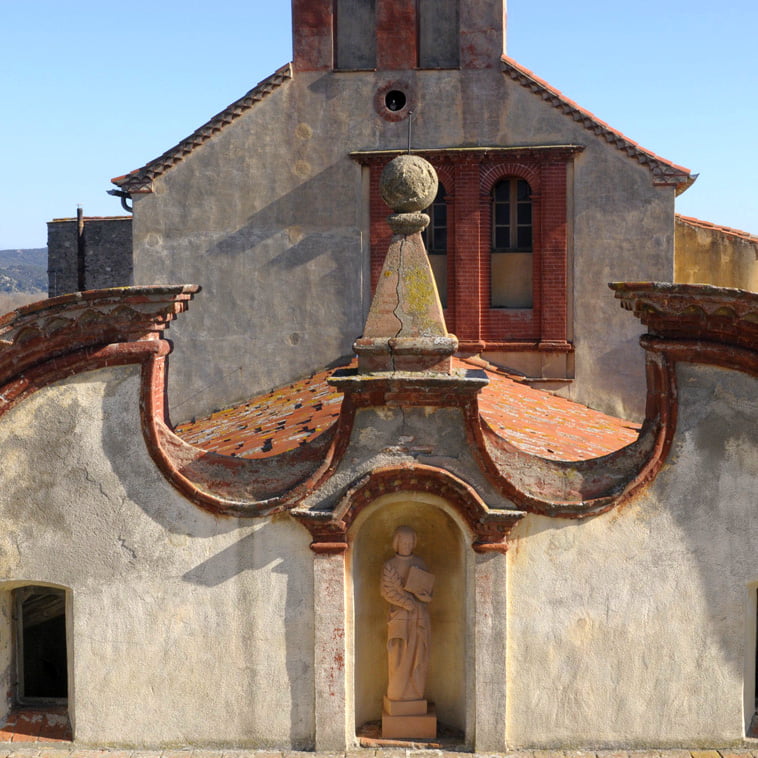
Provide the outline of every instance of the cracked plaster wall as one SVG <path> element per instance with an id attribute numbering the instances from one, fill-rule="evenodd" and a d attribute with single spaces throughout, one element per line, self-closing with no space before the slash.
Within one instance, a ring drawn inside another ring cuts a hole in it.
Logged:
<path id="1" fill-rule="evenodd" d="M 314 678 L 313 559 L 306 531 L 287 516 L 248 521 L 215 518 L 188 503 L 163 480 L 145 450 L 138 415 L 139 370 L 122 368 L 89 372 L 41 390 L 0 418 L 0 441 L 5 459 L 0 475 L 0 582 L 52 583 L 70 588 L 74 697 L 71 706 L 80 743 L 151 746 L 177 744 L 311 747 L 314 733 Z M 506 676 L 507 714 L 502 728 L 510 747 L 724 745 L 738 742 L 752 713 L 758 540 L 755 511 L 758 464 L 755 453 L 756 380 L 744 374 L 703 366 L 679 365 L 680 415 L 669 461 L 645 492 L 617 510 L 581 522 L 528 515 L 514 530 L 507 560 L 507 603 L 494 618 L 507 626 L 507 656 L 494 658 L 482 677 Z M 414 441 L 425 447 L 440 439 L 434 452 L 469 478 L 472 464 L 463 440 L 452 434 L 460 422 L 456 411 L 431 413 L 418 409 L 410 413 L 361 411 L 348 459 L 405 460 Z M 8 685 L 8 592 L 0 593 L 0 674 Z"/>

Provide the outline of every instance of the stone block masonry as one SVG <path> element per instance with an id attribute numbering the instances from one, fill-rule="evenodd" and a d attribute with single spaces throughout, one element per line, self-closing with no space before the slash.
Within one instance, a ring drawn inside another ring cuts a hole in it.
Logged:
<path id="1" fill-rule="evenodd" d="M 48 222 L 48 295 L 52 297 L 72 292 L 121 286 L 133 285 L 132 222 L 131 216 L 113 217 L 83 217 L 79 218 L 61 218 Z"/>

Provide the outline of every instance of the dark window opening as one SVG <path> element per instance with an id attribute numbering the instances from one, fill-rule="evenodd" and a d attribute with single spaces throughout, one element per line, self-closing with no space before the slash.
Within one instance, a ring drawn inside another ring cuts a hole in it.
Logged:
<path id="1" fill-rule="evenodd" d="M 385 97 L 385 104 L 388 110 L 395 112 L 402 110 L 405 106 L 407 101 L 406 95 L 400 90 L 390 90 Z"/>
<path id="2" fill-rule="evenodd" d="M 17 679 L 16 698 L 19 703 L 42 702 L 65 702 L 68 691 L 65 597 L 65 590 L 48 587 L 30 586 L 15 590 L 16 635 L 17 639 Z"/>
<path id="3" fill-rule="evenodd" d="M 755 615 L 753 622 L 755 625 L 755 637 L 753 678 L 754 690 L 753 714 L 747 728 L 746 736 L 749 738 L 754 738 L 758 737 L 758 588 L 754 589 L 755 597 Z"/>
<path id="4" fill-rule="evenodd" d="M 492 190 L 491 307 L 520 308 L 533 308 L 532 284 L 532 211 L 531 188 L 525 180 L 513 176 L 500 181 Z"/>
<path id="5" fill-rule="evenodd" d="M 440 182 L 437 194 L 432 204 L 425 211 L 430 217 L 430 223 L 422 234 L 423 240 L 429 256 L 441 302 L 443 307 L 447 307 L 447 213 L 446 192 L 444 187 Z"/>

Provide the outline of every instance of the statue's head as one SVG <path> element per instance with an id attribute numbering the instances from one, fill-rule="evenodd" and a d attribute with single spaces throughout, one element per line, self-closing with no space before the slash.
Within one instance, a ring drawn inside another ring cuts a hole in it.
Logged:
<path id="1" fill-rule="evenodd" d="M 415 547 L 417 538 L 416 532 L 411 527 L 405 526 L 400 526 L 396 528 L 393 537 L 393 548 L 396 554 L 404 556 L 411 555 Z"/>

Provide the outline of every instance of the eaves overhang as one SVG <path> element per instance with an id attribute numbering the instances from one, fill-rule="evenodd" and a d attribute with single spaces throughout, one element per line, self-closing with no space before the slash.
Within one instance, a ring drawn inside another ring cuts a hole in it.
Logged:
<path id="1" fill-rule="evenodd" d="M 582 126 L 589 132 L 601 138 L 649 170 L 653 176 L 654 184 L 675 186 L 677 196 L 685 191 L 698 177 L 687 168 L 673 163 L 644 148 L 585 109 L 511 58 L 503 55 L 501 62 L 503 73 L 529 90 L 535 95 Z"/>
<path id="2" fill-rule="evenodd" d="M 291 79 L 293 75 L 291 62 L 260 82 L 246 94 L 231 104 L 179 143 L 142 167 L 122 176 L 115 177 L 111 181 L 122 190 L 131 194 L 151 194 L 153 180 L 160 176 L 182 160 L 274 91 Z"/>

